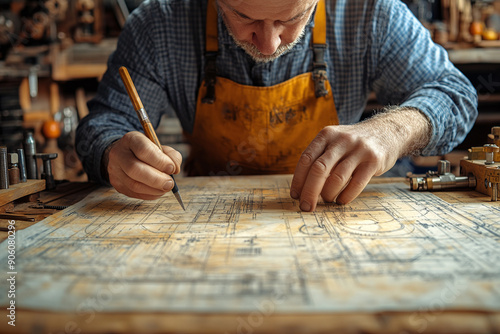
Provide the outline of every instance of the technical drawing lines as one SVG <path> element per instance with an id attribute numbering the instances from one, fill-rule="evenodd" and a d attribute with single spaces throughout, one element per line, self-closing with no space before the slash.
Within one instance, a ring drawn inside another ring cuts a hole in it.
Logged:
<path id="1" fill-rule="evenodd" d="M 128 198 L 109 188 L 98 189 L 80 202 L 18 233 L 17 269 L 24 277 L 18 283 L 16 294 L 20 305 L 32 309 L 77 312 L 82 303 L 106 291 L 112 291 L 101 309 L 105 311 L 179 312 L 187 310 L 199 312 L 233 312 L 254 311 L 260 304 L 272 302 L 277 312 L 338 312 L 427 309 L 442 297 L 442 292 L 452 288 L 453 297 L 445 302 L 448 309 L 499 310 L 500 306 L 500 242 L 499 203 L 490 203 L 488 198 L 466 193 L 440 194 L 411 192 L 406 184 L 369 184 L 357 199 L 347 205 L 320 203 L 315 213 L 301 212 L 296 201 L 289 197 L 290 175 L 178 179 L 177 183 L 182 189 L 187 211 L 183 211 L 170 193 L 152 202 Z M 7 302 L 6 295 L 0 295 L 0 306 Z M 5 260 L 5 253 L 0 253 L 0 260 Z"/>

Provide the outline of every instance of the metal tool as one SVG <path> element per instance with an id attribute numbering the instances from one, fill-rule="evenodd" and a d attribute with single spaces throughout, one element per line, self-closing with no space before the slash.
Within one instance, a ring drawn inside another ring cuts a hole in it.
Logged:
<path id="1" fill-rule="evenodd" d="M 41 174 L 41 178 L 46 180 L 46 189 L 49 190 L 53 189 L 57 186 L 56 185 L 52 172 L 51 160 L 57 158 L 58 154 L 56 153 L 37 153 L 34 157 L 42 159 L 43 163 L 43 171 Z"/>
<path id="2" fill-rule="evenodd" d="M 24 153 L 24 149 L 17 149 L 18 159 L 18 165 L 20 176 L 20 182 L 22 183 L 27 182 L 26 164 L 25 159 Z"/>
<path id="3" fill-rule="evenodd" d="M 0 150 L 0 189 L 8 189 L 9 187 L 8 165 L 7 152 L 7 147 L 1 145 Z"/>
<path id="4" fill-rule="evenodd" d="M 485 174 L 485 187 L 487 188 L 491 188 L 491 201 L 497 201 L 498 199 L 498 195 L 500 192 L 500 166 L 495 166 L 497 167 L 488 167 Z"/>
<path id="5" fill-rule="evenodd" d="M 17 184 L 19 183 L 20 175 L 18 165 L 18 157 L 17 153 L 8 153 L 8 163 L 9 183 L 12 185 Z"/>
<path id="6" fill-rule="evenodd" d="M 35 205 L 29 207 L 31 208 L 38 209 L 44 209 L 59 210 L 63 210 L 69 207 L 70 206 L 58 205 L 50 205 L 37 201 L 39 202 Z"/>
<path id="7" fill-rule="evenodd" d="M 30 97 L 33 98 L 37 97 L 38 93 L 38 72 L 40 68 L 40 66 L 39 65 L 35 65 L 30 68 L 28 77 L 29 89 Z"/>
<path id="8" fill-rule="evenodd" d="M 494 126 L 496 127 L 492 127 L 491 132 L 490 136 L 489 134 L 488 136 L 492 141 L 492 142 L 498 146 L 500 146 L 500 127 L 498 126 Z"/>
<path id="9" fill-rule="evenodd" d="M 476 184 L 476 180 L 473 175 L 465 176 L 456 176 L 450 172 L 450 162 L 447 160 L 440 160 L 438 163 L 438 171 L 428 171 L 425 176 L 414 176 L 410 178 L 410 190 L 437 190 L 455 188 L 475 188 Z"/>
<path id="10" fill-rule="evenodd" d="M 56 205 L 50 205 L 42 204 L 42 207 L 46 209 L 63 210 L 69 207 L 70 206 Z"/>
<path id="11" fill-rule="evenodd" d="M 0 214 L 0 219 L 7 219 L 12 220 L 12 219 L 25 221 L 29 221 L 34 222 L 35 220 L 35 218 L 33 217 L 29 217 L 25 215 L 19 214 L 1 213 Z"/>
<path id="12" fill-rule="evenodd" d="M 500 127 L 493 127 L 491 133 L 488 137 L 495 142 L 479 147 L 473 147 L 469 149 L 467 159 L 460 160 L 460 176 L 456 176 L 450 172 L 450 166 L 448 161 L 444 160 L 439 161 L 437 173 L 430 171 L 424 176 L 414 176 L 410 178 L 410 190 L 434 190 L 456 188 L 472 188 L 481 193 L 491 196 L 491 201 L 497 201 L 500 190 L 500 149 L 497 144 L 500 144 Z"/>
<path id="13" fill-rule="evenodd" d="M 24 134 L 24 139 L 23 144 L 25 155 L 26 166 L 27 176 L 28 179 L 37 179 L 37 165 L 35 156 L 36 152 L 36 143 L 32 132 L 27 130 Z"/>
<path id="14" fill-rule="evenodd" d="M 499 152 L 500 148 L 497 145 L 493 144 L 486 144 L 483 146 L 483 150 L 485 153 L 485 164 L 488 165 L 492 165 L 495 163 L 494 158 L 494 153 Z"/>
<path id="15" fill-rule="evenodd" d="M 461 174 L 473 174 L 477 180 L 477 184 L 475 190 L 484 194 L 491 196 L 491 201 L 497 201 L 500 190 L 500 149 L 496 143 L 498 142 L 499 127 L 492 127 L 492 136 L 489 136 L 495 143 L 486 144 L 482 147 L 473 147 L 468 150 L 468 158 L 460 161 Z"/>
<path id="16" fill-rule="evenodd" d="M 120 75 L 124 84 L 131 101 L 147 137 L 154 143 L 157 145 L 161 152 L 163 152 L 163 147 L 159 141 L 152 125 L 142 103 L 130 76 L 127 69 L 122 66 L 119 70 Z M 172 191 L 177 200 L 185 212 L 185 208 L 176 183 L 172 175 L 171 175 L 174 185 Z"/>

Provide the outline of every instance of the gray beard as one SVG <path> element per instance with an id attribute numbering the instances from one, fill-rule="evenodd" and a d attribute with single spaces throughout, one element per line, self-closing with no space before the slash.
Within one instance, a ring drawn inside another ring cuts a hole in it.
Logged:
<path id="1" fill-rule="evenodd" d="M 273 61 L 291 50 L 294 46 L 300 42 L 305 33 L 305 27 L 301 32 L 299 36 L 291 43 L 279 46 L 277 50 L 271 55 L 264 55 L 260 52 L 256 46 L 251 43 L 247 42 L 243 42 L 238 40 L 233 33 L 223 14 L 221 12 L 221 16 L 229 34 L 232 38 L 236 45 L 242 48 L 255 62 L 262 63 L 267 63 Z"/>

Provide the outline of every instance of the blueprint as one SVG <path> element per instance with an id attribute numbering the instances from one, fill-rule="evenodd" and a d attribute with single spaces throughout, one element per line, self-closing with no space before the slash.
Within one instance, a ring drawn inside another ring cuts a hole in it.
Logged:
<path id="1" fill-rule="evenodd" d="M 488 197 L 471 191 L 435 194 L 428 192 L 411 192 L 405 183 L 369 184 L 360 196 L 349 205 L 320 203 L 315 213 L 300 212 L 297 201 L 289 197 L 291 175 L 260 176 L 181 178 L 177 180 L 186 208 L 184 213 L 171 192 L 154 201 L 131 199 L 109 188 L 100 188 L 78 203 L 16 234 L 17 306 L 28 309 L 83 313 L 92 311 L 181 312 L 244 312 L 256 310 L 278 312 L 324 312 L 442 310 L 500 310 L 500 202 L 490 202 Z M 1 263 L 7 263 L 6 242 L 2 242 Z M 8 305 L 7 294 L 0 293 L 0 305 Z"/>

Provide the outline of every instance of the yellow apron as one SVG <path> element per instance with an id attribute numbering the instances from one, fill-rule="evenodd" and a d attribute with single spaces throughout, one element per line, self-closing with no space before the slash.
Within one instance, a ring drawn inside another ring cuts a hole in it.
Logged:
<path id="1" fill-rule="evenodd" d="M 313 32 L 314 67 L 313 73 L 305 73 L 282 83 L 268 87 L 260 87 L 241 85 L 222 77 L 216 77 L 215 61 L 218 48 L 217 29 L 217 14 L 214 0 L 209 0 L 207 14 L 206 46 L 207 56 L 206 76 L 198 92 L 197 106 L 193 133 L 186 135 L 191 147 L 190 157 L 185 163 L 187 174 L 191 176 L 206 175 L 225 175 L 293 173 L 301 154 L 322 128 L 328 125 L 338 124 L 338 118 L 330 85 L 326 77 L 326 64 L 324 60 L 324 52 L 326 48 L 326 14 L 324 0 L 319 1 L 315 16 L 315 28 Z"/>

